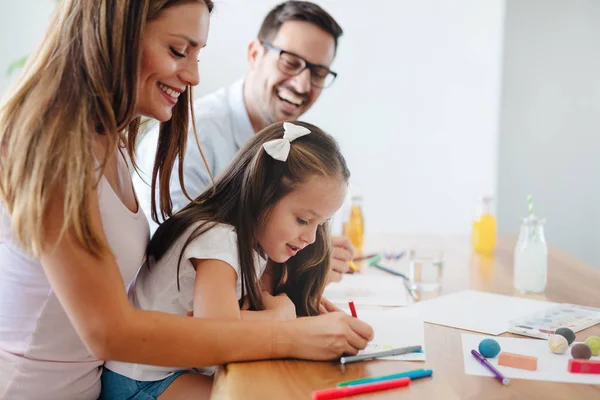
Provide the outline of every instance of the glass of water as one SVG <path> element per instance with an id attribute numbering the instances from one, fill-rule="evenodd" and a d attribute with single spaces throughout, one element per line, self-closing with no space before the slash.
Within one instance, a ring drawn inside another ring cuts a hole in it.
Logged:
<path id="1" fill-rule="evenodd" d="M 443 252 L 436 250 L 411 249 L 409 252 L 409 280 L 419 289 L 423 291 L 433 291 L 440 288 L 442 279 L 443 261 Z"/>

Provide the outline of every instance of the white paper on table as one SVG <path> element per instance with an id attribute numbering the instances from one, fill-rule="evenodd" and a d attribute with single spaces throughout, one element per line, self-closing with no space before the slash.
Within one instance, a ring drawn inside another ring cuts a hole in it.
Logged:
<path id="1" fill-rule="evenodd" d="M 422 346 L 423 352 L 418 352 L 397 356 L 378 358 L 380 360 L 426 361 L 425 350 L 424 323 L 420 320 L 403 316 L 398 314 L 397 309 L 387 310 L 369 310 L 357 309 L 358 318 L 370 324 L 374 330 L 375 336 L 366 349 L 360 352 L 359 354 L 376 352 L 405 347 L 418 345 Z"/>
<path id="2" fill-rule="evenodd" d="M 426 322 L 451 327 L 494 335 L 498 335 L 508 331 L 510 320 L 556 305 L 555 303 L 495 294 L 471 290 L 441 296 L 430 300 L 419 302 L 403 308 L 400 312 L 404 315 L 421 319 Z"/>
<path id="3" fill-rule="evenodd" d="M 408 304 L 408 294 L 402 278 L 391 276 L 366 276 L 358 274 L 350 274 L 344 276 L 340 282 L 332 283 L 326 286 L 323 296 L 330 301 L 337 304 L 348 304 L 349 301 L 353 301 L 355 305 L 392 306 L 403 306 Z"/>
<path id="4" fill-rule="evenodd" d="M 570 349 L 564 354 L 560 355 L 552 353 L 549 348 L 546 340 L 497 337 L 493 338 L 500 344 L 501 351 L 538 357 L 537 371 L 532 371 L 498 365 L 498 357 L 486 359 L 507 378 L 531 380 L 592 384 L 600 385 L 600 375 L 575 373 L 568 372 L 568 362 L 570 358 Z M 465 373 L 469 375 L 486 376 L 494 376 L 489 370 L 478 362 L 470 352 L 477 348 L 482 339 L 490 338 L 482 335 L 462 334 L 462 345 Z M 593 360 L 600 360 L 600 357 L 592 357 Z"/>

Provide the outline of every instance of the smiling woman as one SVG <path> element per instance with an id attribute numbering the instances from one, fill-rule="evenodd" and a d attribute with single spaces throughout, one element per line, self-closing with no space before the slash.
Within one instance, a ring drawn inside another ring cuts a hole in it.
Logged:
<path id="1" fill-rule="evenodd" d="M 189 87 L 197 85 L 199 81 L 197 59 L 201 48 L 205 47 L 208 35 L 209 25 L 209 11 L 205 5 L 197 3 L 190 3 L 175 7 L 167 8 L 157 19 L 149 21 L 142 42 L 142 61 L 140 77 L 138 113 L 164 122 L 171 118 L 173 107 L 177 104 L 179 96 Z"/>
<path id="2" fill-rule="evenodd" d="M 205 320 L 136 309 L 128 300 L 126 287 L 132 282 L 145 256 L 149 235 L 148 224 L 133 192 L 130 169 L 142 114 L 162 121 L 152 186 L 160 179 L 161 211 L 170 215 L 169 180 L 175 161 L 185 153 L 192 86 L 198 83 L 197 54 L 207 41 L 210 0 L 62 0 L 39 51 L 31 56 L 14 92 L 0 108 L 0 328 L 0 399 L 97 399 L 101 390 L 100 377 L 104 360 L 109 360 L 191 368 L 244 360 L 287 357 L 328 359 L 364 348 L 373 331 L 365 324 L 340 313 L 276 323 Z M 141 388 L 145 399 L 165 399 L 184 393 L 207 394 L 207 381 L 188 373 L 175 381 L 168 392 L 162 393 L 170 382 Z"/>

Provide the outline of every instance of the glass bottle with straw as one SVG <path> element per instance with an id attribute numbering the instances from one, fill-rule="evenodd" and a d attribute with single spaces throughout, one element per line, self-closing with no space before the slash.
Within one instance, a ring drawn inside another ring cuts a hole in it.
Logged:
<path id="1" fill-rule="evenodd" d="M 519 237 L 515 247 L 514 260 L 514 287 L 522 293 L 531 292 L 537 293 L 544 291 L 547 283 L 547 267 L 548 249 L 545 239 L 543 226 L 545 219 L 537 217 L 534 212 L 532 197 L 528 194 L 527 199 L 529 215 L 525 218 L 522 221 Z"/>

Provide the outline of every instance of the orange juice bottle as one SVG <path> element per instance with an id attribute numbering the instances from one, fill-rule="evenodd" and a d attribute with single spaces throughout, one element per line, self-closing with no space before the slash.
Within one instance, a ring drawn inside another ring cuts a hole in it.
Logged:
<path id="1" fill-rule="evenodd" d="M 495 217 L 492 213 L 491 208 L 492 197 L 483 197 L 476 216 L 473 222 L 472 241 L 472 246 L 477 253 L 484 255 L 492 255 L 496 242 L 496 221 Z"/>
<path id="2" fill-rule="evenodd" d="M 362 252 L 364 231 L 364 220 L 362 210 L 362 196 L 352 196 L 352 203 L 348 220 L 344 224 L 344 234 L 360 254 Z"/>

